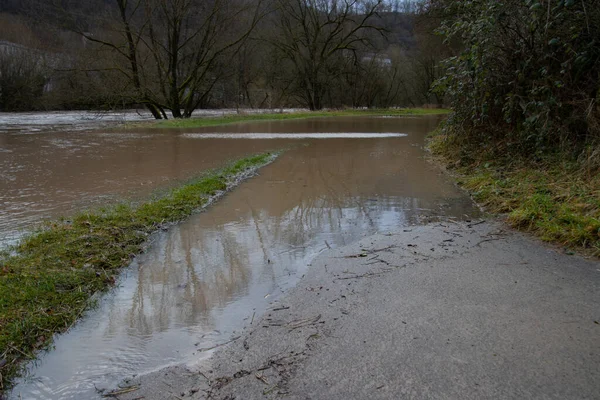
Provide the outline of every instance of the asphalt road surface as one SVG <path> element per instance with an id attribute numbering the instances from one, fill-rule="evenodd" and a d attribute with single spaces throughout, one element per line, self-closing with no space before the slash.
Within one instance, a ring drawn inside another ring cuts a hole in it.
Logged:
<path id="1" fill-rule="evenodd" d="M 438 223 L 365 238 L 355 244 L 321 253 L 299 284 L 262 316 L 256 316 L 240 335 L 216 351 L 209 362 L 194 368 L 182 366 L 159 371 L 127 382 L 134 390 L 118 398 L 173 399 L 261 399 L 265 398 L 318 399 L 600 399 L 600 266 L 598 262 L 564 254 L 560 250 L 505 228 L 500 223 L 467 223 Z"/>

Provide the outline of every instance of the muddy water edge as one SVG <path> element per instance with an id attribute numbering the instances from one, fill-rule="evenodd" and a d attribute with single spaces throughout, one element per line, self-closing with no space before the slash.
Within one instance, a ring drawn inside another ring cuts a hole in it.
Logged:
<path id="1" fill-rule="evenodd" d="M 323 250 L 349 244 L 366 235 L 399 229 L 434 218 L 469 219 L 479 214 L 469 199 L 424 159 L 424 136 L 440 122 L 438 117 L 398 118 L 364 117 L 335 118 L 252 123 L 183 131 L 111 133 L 61 133 L 10 136 L 2 168 L 15 178 L 2 181 L 2 231 L 9 237 L 16 234 L 9 226 L 27 226 L 33 220 L 78 208 L 79 201 L 90 202 L 106 196 L 140 195 L 236 157 L 267 150 L 289 149 L 276 161 L 207 210 L 166 231 L 155 235 L 147 252 L 137 257 L 122 275 L 118 287 L 101 299 L 99 307 L 89 312 L 78 324 L 55 340 L 55 348 L 30 365 L 28 375 L 17 384 L 11 396 L 16 399 L 96 399 L 126 377 L 150 372 L 177 363 L 196 364 L 210 356 L 211 349 L 230 340 L 240 328 L 300 279 L 314 257 Z M 247 133 L 293 134 L 294 140 L 275 135 L 234 136 Z M 201 136 L 208 133 L 228 133 L 227 139 Z M 347 133 L 362 133 L 352 138 L 340 138 Z M 311 133 L 332 133 L 314 138 Z"/>

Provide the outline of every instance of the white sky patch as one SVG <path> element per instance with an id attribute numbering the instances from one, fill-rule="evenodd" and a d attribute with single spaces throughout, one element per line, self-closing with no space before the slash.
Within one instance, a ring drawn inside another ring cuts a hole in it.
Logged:
<path id="1" fill-rule="evenodd" d="M 354 132 L 328 133 L 322 132 L 324 133 L 191 133 L 183 134 L 182 137 L 197 139 L 361 139 L 382 138 L 405 137 L 408 135 L 404 133 L 362 133 Z"/>

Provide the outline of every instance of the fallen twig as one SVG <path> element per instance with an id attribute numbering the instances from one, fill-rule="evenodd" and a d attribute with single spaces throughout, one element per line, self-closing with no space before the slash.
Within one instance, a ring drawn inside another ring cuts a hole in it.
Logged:
<path id="1" fill-rule="evenodd" d="M 116 397 L 123 394 L 129 393 L 134 391 L 139 390 L 139 386 L 133 386 L 129 387 L 118 390 L 113 391 L 102 395 L 102 397 Z"/>
<path id="2" fill-rule="evenodd" d="M 209 347 L 205 348 L 200 348 L 196 350 L 199 352 L 203 352 L 212 350 L 216 348 L 221 347 L 230 343 L 240 338 L 240 336 L 237 336 L 226 342 Z"/>
<path id="3" fill-rule="evenodd" d="M 211 381 L 206 375 L 204 372 L 200 371 L 199 370 L 199 374 L 204 377 L 207 381 L 208 382 L 210 383 Z"/>
<path id="4" fill-rule="evenodd" d="M 9 347 L 16 351 L 24 356 L 29 359 L 33 359 L 35 357 L 31 354 L 28 354 L 17 348 L 10 344 L 7 346 Z"/>
<path id="5" fill-rule="evenodd" d="M 498 240 L 502 240 L 503 238 L 499 237 L 501 238 L 491 238 L 485 239 L 481 241 L 474 245 L 477 247 L 481 245 L 482 243 L 487 242 Z"/>
<path id="6" fill-rule="evenodd" d="M 269 384 L 265 377 L 263 375 L 255 374 L 255 377 L 259 380 L 263 382 L 263 383 L 267 385 Z"/>
<path id="7" fill-rule="evenodd" d="M 266 389 L 263 391 L 263 395 L 266 395 L 270 393 L 274 390 L 277 389 L 277 385 L 275 385 L 270 388 Z"/>
<path id="8" fill-rule="evenodd" d="M 287 327 L 290 328 L 290 331 L 306 326 L 313 324 L 320 320 L 321 316 L 321 314 L 320 314 L 315 317 L 300 320 L 292 321 L 286 324 Z"/>
<path id="9" fill-rule="evenodd" d="M 475 223 L 471 223 L 467 225 L 470 228 L 474 226 L 476 226 L 482 224 L 486 222 L 486 220 L 483 220 Z"/>
<path id="10" fill-rule="evenodd" d="M 390 272 L 388 271 L 384 271 L 380 272 L 369 272 L 364 274 L 347 277 L 338 278 L 335 280 L 341 280 L 358 279 L 370 277 L 376 277 L 382 275 L 387 272 Z"/>

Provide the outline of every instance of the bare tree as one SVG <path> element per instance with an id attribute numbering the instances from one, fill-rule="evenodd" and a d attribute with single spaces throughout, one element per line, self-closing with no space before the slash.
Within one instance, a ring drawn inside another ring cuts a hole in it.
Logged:
<path id="1" fill-rule="evenodd" d="M 277 8 L 274 17 L 276 33 L 267 40 L 290 62 L 298 95 L 311 110 L 322 109 L 328 86 L 328 82 L 337 72 L 333 64 L 346 54 L 350 56 L 361 45 L 367 41 L 366 33 L 370 30 L 380 30 L 380 28 L 370 22 L 382 6 L 384 0 L 376 0 L 372 2 L 360 0 L 275 0 Z"/>
<path id="2" fill-rule="evenodd" d="M 157 119 L 168 118 L 165 110 L 169 110 L 174 118 L 190 117 L 195 109 L 207 98 L 216 83 L 222 76 L 222 70 L 215 67 L 224 55 L 240 46 L 261 18 L 261 3 L 246 3 L 234 0 L 114 0 L 115 7 L 110 15 L 102 16 L 93 32 L 86 29 L 86 24 L 78 24 L 76 30 L 90 42 L 109 49 L 119 57 L 122 62 L 105 68 L 111 68 L 126 76 L 132 87 L 133 101 L 144 103 Z M 116 26 L 110 21 L 118 20 Z"/>
<path id="3" fill-rule="evenodd" d="M 44 55 L 41 53 L 22 46 L 6 42 L 0 42 L 0 111 L 25 111 L 33 108 L 37 108 L 39 101 L 44 91 L 44 87 L 48 81 L 49 72 Z"/>

